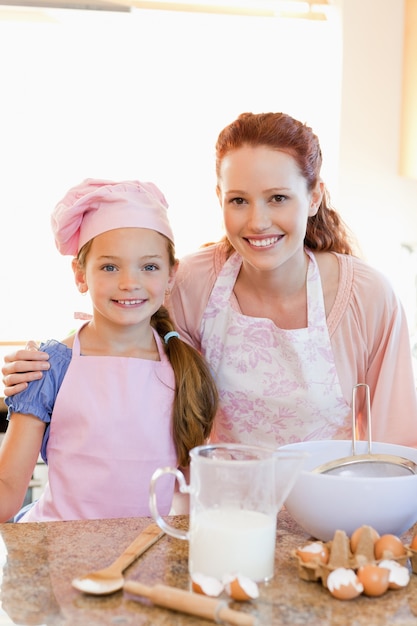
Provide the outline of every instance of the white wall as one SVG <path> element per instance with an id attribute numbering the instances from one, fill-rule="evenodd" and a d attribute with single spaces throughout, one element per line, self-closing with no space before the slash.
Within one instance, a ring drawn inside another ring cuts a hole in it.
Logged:
<path id="1" fill-rule="evenodd" d="M 219 130 L 243 111 L 283 110 L 312 125 L 320 137 L 325 157 L 324 174 L 332 190 L 337 185 L 341 75 L 341 35 L 339 22 L 320 22 L 145 11 L 123 14 L 69 11 L 43 12 L 39 21 L 20 21 L 0 19 L 0 200 L 1 212 L 0 283 L 2 287 L 2 305 L 0 311 L 0 340 L 62 338 L 74 327 L 73 310 L 89 310 L 89 300 L 77 294 L 70 269 L 70 259 L 60 257 L 53 244 L 49 223 L 49 213 L 68 188 L 86 177 L 135 178 L 155 181 L 164 191 L 170 203 L 170 215 L 177 237 L 177 250 L 179 257 L 221 234 L 221 216 L 214 190 L 214 146 Z"/>
<path id="2" fill-rule="evenodd" d="M 417 181 L 398 176 L 402 70 L 402 57 L 404 21 L 403 2 L 399 0 L 343 0 L 343 67 L 338 206 L 345 219 L 357 235 L 366 259 L 388 275 L 407 308 L 411 332 L 416 335 L 417 215 Z M 407 252 L 403 243 L 415 248 L 415 253 Z"/>

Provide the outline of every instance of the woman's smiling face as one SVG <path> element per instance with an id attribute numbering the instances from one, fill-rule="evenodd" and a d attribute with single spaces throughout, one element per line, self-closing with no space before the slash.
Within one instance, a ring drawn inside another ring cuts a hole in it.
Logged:
<path id="1" fill-rule="evenodd" d="M 245 260 L 258 269 L 272 269 L 281 265 L 287 261 L 295 254 L 303 250 L 307 219 L 317 212 L 322 196 L 322 183 L 318 183 L 315 189 L 310 192 L 294 158 L 288 153 L 272 149 L 266 146 L 245 146 L 228 153 L 221 162 L 218 183 L 218 195 L 223 211 L 224 223 L 227 235 L 234 248 Z"/>

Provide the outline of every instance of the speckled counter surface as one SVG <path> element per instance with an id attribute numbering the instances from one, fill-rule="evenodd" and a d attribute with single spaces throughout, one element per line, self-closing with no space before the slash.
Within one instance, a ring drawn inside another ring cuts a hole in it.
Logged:
<path id="1" fill-rule="evenodd" d="M 145 600 L 139 601 L 132 600 L 121 591 L 107 597 L 94 597 L 85 595 L 72 588 L 71 580 L 75 577 L 110 564 L 151 520 L 147 518 L 134 519 L 28 524 L 0 524 L 0 553 L 2 571 L 0 625 L 95 626 L 193 626 L 213 623 L 206 620 L 155 607 Z M 352 626 L 412 626 L 417 624 L 417 575 L 413 574 L 409 585 L 404 589 L 395 591 L 391 590 L 379 598 L 368 598 L 364 596 L 345 602 L 334 599 L 320 583 L 303 581 L 298 576 L 296 563 L 290 552 L 307 541 L 308 537 L 292 520 L 285 511 L 281 511 L 278 521 L 275 576 L 272 582 L 260 586 L 260 599 L 251 603 L 231 603 L 232 608 L 256 615 L 260 626 L 291 625 Z M 187 569 L 188 543 L 165 536 L 124 572 L 127 579 L 137 580 L 150 585 L 162 583 L 185 589 L 190 588 Z M 176 517 L 169 520 L 180 527 L 185 527 L 188 521 L 186 517 Z M 404 543 L 408 543 L 414 531 L 402 536 Z"/>

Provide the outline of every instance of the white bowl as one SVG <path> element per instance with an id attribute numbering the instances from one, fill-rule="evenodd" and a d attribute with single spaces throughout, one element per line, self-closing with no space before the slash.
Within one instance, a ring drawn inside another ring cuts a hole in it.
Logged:
<path id="1" fill-rule="evenodd" d="M 352 442 L 348 440 L 325 440 L 304 442 L 286 445 L 280 449 L 303 451 L 309 453 L 302 469 L 285 503 L 285 507 L 298 524 L 313 537 L 325 541 L 331 540 L 336 530 L 344 530 L 349 537 L 357 527 L 368 524 L 381 534 L 394 534 L 398 536 L 412 527 L 417 521 L 417 475 L 413 474 L 393 477 L 375 477 L 369 478 L 320 474 L 316 474 L 310 471 L 325 462 L 352 455 Z M 407 458 L 417 463 L 417 449 L 397 445 L 372 442 L 372 453 L 390 454 Z M 367 450 L 367 442 L 357 442 L 357 454 L 365 454 Z"/>

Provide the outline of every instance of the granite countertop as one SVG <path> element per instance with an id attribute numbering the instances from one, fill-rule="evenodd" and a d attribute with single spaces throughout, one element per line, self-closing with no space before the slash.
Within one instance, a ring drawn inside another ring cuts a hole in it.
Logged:
<path id="1" fill-rule="evenodd" d="M 87 572 L 110 564 L 151 520 L 147 518 L 132 519 L 14 524 L 0 524 L 0 554 L 2 568 L 0 626 L 15 624 L 26 626 L 193 626 L 214 623 L 206 620 L 156 607 L 145 600 L 135 601 L 121 591 L 105 597 L 87 596 L 72 588 L 70 580 Z M 370 598 L 362 595 L 354 600 L 342 601 L 333 598 L 320 582 L 308 582 L 299 578 L 296 562 L 291 554 L 293 549 L 306 543 L 309 538 L 295 523 L 285 511 L 281 511 L 278 521 L 275 576 L 271 582 L 260 585 L 260 598 L 250 603 L 230 603 L 231 608 L 253 614 L 257 618 L 259 626 L 297 625 L 344 626 L 348 623 L 357 626 L 409 626 L 417 624 L 417 575 L 413 574 L 407 587 L 400 590 L 390 590 L 379 598 Z M 184 589 L 190 589 L 187 567 L 188 543 L 165 535 L 125 571 L 125 578 L 150 585 L 162 583 Z M 185 516 L 170 517 L 170 522 L 179 527 L 186 527 L 188 520 Z M 409 543 L 414 529 L 402 537 L 404 543 Z"/>

